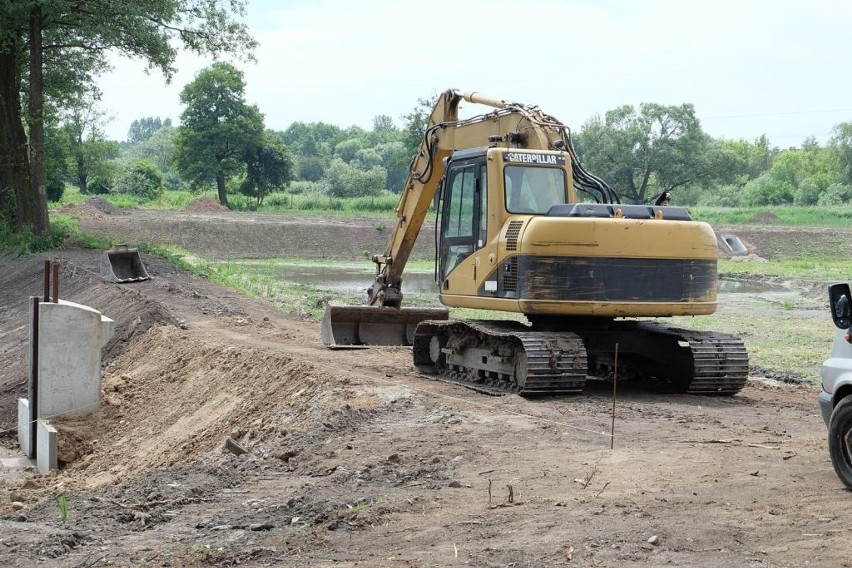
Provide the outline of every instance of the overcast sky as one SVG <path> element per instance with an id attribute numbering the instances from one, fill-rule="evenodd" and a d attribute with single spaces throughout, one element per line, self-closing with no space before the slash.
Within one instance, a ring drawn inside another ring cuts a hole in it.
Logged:
<path id="1" fill-rule="evenodd" d="M 798 146 L 809 135 L 825 142 L 835 124 L 852 120 L 852 3 L 839 0 L 530 0 L 427 0 L 371 0 L 365 3 L 340 0 L 249 0 L 246 21 L 259 43 L 255 63 L 236 63 L 245 72 L 247 101 L 258 105 L 270 129 L 285 130 L 293 121 L 322 121 L 343 127 L 357 125 L 370 130 L 374 115 L 390 115 L 399 125 L 420 99 L 453 87 L 536 105 L 576 129 L 593 116 L 621 105 L 650 102 L 672 105 L 692 102 L 706 132 L 715 137 L 753 139 L 765 133 L 776 147 Z M 100 80 L 104 107 L 114 118 L 106 130 L 111 139 L 125 140 L 131 121 L 146 116 L 171 117 L 177 124 L 181 110 L 179 90 L 210 62 L 184 54 L 170 86 L 157 72 L 146 76 L 142 62 L 114 58 L 115 70 Z"/>

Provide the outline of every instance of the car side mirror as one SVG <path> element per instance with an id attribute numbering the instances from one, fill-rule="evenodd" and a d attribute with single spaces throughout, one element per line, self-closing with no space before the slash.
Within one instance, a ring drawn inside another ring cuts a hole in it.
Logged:
<path id="1" fill-rule="evenodd" d="M 852 293 L 850 293 L 850 287 L 846 282 L 839 284 L 834 284 L 829 287 L 829 299 L 832 318 L 835 326 L 841 329 L 848 329 L 852 324 Z"/>

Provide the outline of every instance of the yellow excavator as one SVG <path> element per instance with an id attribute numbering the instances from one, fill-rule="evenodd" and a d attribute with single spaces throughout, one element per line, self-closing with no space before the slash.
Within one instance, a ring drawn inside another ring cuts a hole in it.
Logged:
<path id="1" fill-rule="evenodd" d="M 385 254 L 372 256 L 377 271 L 364 306 L 328 306 L 322 323 L 322 340 L 330 348 L 378 345 L 412 345 L 414 365 L 421 374 L 459 383 L 486 393 L 531 395 L 581 392 L 588 376 L 625 378 L 665 392 L 730 395 L 740 392 L 748 376 L 748 355 L 741 339 L 728 334 L 682 329 L 639 318 L 712 314 L 716 308 L 718 246 L 711 226 L 693 220 L 684 208 L 662 204 L 665 196 L 652 205 L 624 205 L 610 186 L 583 168 L 574 150 L 569 128 L 538 108 L 482 95 L 448 90 L 437 100 L 396 209 L 397 219 Z M 442 305 L 525 314 L 528 322 L 450 320 L 446 308 L 403 308 L 401 287 L 405 266 L 431 206 L 436 208 L 436 279 Z M 458 119 L 462 100 L 494 109 L 468 119 Z"/>

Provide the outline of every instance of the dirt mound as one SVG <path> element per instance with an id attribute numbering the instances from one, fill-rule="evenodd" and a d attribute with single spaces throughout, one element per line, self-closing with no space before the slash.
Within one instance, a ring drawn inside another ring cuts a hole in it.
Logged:
<path id="1" fill-rule="evenodd" d="M 107 215 L 113 215 L 126 214 L 126 212 L 116 207 L 101 197 L 96 196 L 88 199 L 84 202 L 84 205 L 90 206 Z"/>
<path id="2" fill-rule="evenodd" d="M 77 216 L 88 219 L 94 219 L 103 218 L 104 215 L 116 216 L 117 215 L 126 215 L 129 213 L 116 207 L 101 197 L 96 196 L 89 198 L 81 204 L 68 204 L 64 205 L 57 210 L 57 213 Z"/>
<path id="3" fill-rule="evenodd" d="M 771 211 L 767 211 L 756 214 L 746 222 L 753 223 L 768 223 L 777 222 L 781 219 Z"/>
<path id="4" fill-rule="evenodd" d="M 87 251 L 80 253 L 70 252 L 58 259 L 61 263 L 59 298 L 93 307 L 115 321 L 115 333 L 103 351 L 102 360 L 107 363 L 124 350 L 131 340 L 156 325 L 176 325 L 179 321 L 166 307 L 145 297 L 132 287 L 104 282 L 96 271 L 100 253 L 96 251 Z M 38 255 L 22 262 L 10 256 L 0 257 L 0 321 L 9 321 L 8 331 L 4 336 L 5 347 L 0 350 L 0 368 L 4 369 L 0 383 L 0 427 L 11 428 L 16 422 L 16 398 L 26 394 L 28 339 L 28 295 L 42 295 L 44 259 L 55 260 L 54 256 Z"/>
<path id="5" fill-rule="evenodd" d="M 230 210 L 209 196 L 202 196 L 189 203 L 183 210 L 184 212 L 195 213 L 228 213 Z"/>
<path id="6" fill-rule="evenodd" d="M 86 203 L 80 204 L 66 204 L 56 210 L 57 213 L 65 215 L 70 215 L 87 219 L 98 219 L 104 217 L 104 213 L 96 207 L 93 206 Z"/>
<path id="7" fill-rule="evenodd" d="M 220 445 L 230 436 L 249 448 L 260 440 L 269 445 L 315 421 L 314 414 L 327 415 L 322 409 L 336 397 L 335 405 L 343 404 L 334 389 L 317 378 L 311 366 L 267 349 L 236 347 L 200 341 L 197 334 L 171 326 L 155 326 L 145 333 L 108 366 L 103 381 L 103 406 L 96 414 L 81 420 L 56 421 L 61 436 L 70 432 L 60 453 L 72 459 L 84 456 L 68 473 L 70 477 L 93 487 L 134 478 L 146 470 L 190 464 Z"/>

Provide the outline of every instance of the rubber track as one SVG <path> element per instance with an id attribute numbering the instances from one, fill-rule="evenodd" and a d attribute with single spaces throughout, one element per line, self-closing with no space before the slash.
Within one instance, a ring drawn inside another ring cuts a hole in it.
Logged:
<path id="1" fill-rule="evenodd" d="M 416 329 L 413 345 L 414 364 L 418 371 L 427 377 L 457 383 L 477 391 L 492 395 L 517 393 L 523 396 L 581 393 L 586 380 L 588 361 L 581 337 L 571 332 L 540 332 L 526 331 L 527 327 L 511 322 L 457 321 L 433 321 L 421 322 Z M 466 338 L 465 344 L 479 347 L 492 343 L 512 342 L 526 354 L 526 374 L 523 378 L 524 387 L 520 387 L 517 383 L 495 378 L 484 378 L 472 381 L 468 373 L 455 371 L 433 363 L 429 353 L 431 338 L 437 334 Z"/>
<path id="2" fill-rule="evenodd" d="M 646 333 L 669 336 L 688 343 L 693 357 L 693 374 L 690 380 L 680 385 L 683 393 L 698 394 L 733 395 L 740 391 L 747 383 L 749 367 L 748 353 L 741 339 L 732 335 L 720 333 L 688 330 L 666 326 L 650 322 L 635 323 L 635 327 Z"/>

